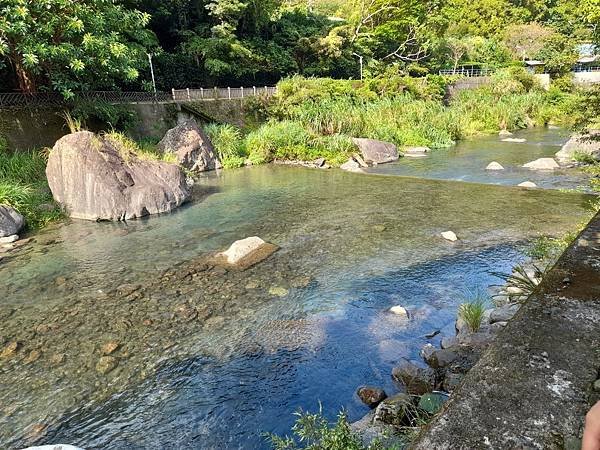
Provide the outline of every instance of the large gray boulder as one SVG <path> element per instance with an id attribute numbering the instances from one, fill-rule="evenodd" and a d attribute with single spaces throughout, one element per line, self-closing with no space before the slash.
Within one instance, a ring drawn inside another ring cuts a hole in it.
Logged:
<path id="1" fill-rule="evenodd" d="M 7 205 L 0 205 L 0 238 L 16 235 L 20 231 L 24 225 L 24 220 L 23 216 L 19 214 L 16 210 L 11 207 Z"/>
<path id="2" fill-rule="evenodd" d="M 148 215 L 168 212 L 178 207 L 190 198 L 191 192 L 182 169 L 177 165 L 164 162 L 143 160 L 127 148 L 122 143 L 107 136 L 97 136 L 91 132 L 83 131 L 65 136 L 58 141 L 50 153 L 46 171 L 50 188 L 56 201 L 60 203 L 73 218 L 92 220 L 123 220 L 137 218 Z"/>
<path id="3" fill-rule="evenodd" d="M 368 163 L 372 163 L 379 164 L 391 162 L 398 160 L 400 156 L 397 147 L 393 144 L 381 141 L 361 138 L 354 138 L 353 141 L 358 147 L 364 159 Z"/>
<path id="4" fill-rule="evenodd" d="M 563 163 L 569 162 L 574 159 L 574 157 L 577 153 L 586 154 L 590 156 L 597 161 L 600 161 L 600 130 L 590 130 L 590 132 L 585 134 L 579 134 L 573 135 L 565 145 L 555 155 L 558 160 Z"/>
<path id="5" fill-rule="evenodd" d="M 180 165 L 191 171 L 200 172 L 218 169 L 222 167 L 215 150 L 209 138 L 198 126 L 194 120 L 188 120 L 169 130 L 158 144 L 158 150 L 164 153 L 174 153 Z"/>

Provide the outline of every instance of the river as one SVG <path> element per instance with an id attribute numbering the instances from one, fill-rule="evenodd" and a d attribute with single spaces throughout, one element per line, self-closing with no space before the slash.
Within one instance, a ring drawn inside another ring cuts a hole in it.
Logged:
<path id="1" fill-rule="evenodd" d="M 359 384 L 375 384 L 395 393 L 389 372 L 401 357 L 417 358 L 420 347 L 452 332 L 458 306 L 474 292 L 499 282 L 492 272 L 507 272 L 524 258 L 528 242 L 541 235 L 558 236 L 588 217 L 589 195 L 545 189 L 525 189 L 508 186 L 529 178 L 542 186 L 571 188 L 580 181 L 576 172 L 512 177 L 516 168 L 502 174 L 488 174 L 481 170 L 493 159 L 509 166 L 549 154 L 565 138 L 557 131 L 531 131 L 526 145 L 499 143 L 497 138 L 476 138 L 447 151 L 441 149 L 428 157 L 375 168 L 388 175 L 416 175 L 420 177 L 361 174 L 268 165 L 203 176 L 196 186 L 197 200 L 172 214 L 124 223 L 93 223 L 74 221 L 47 229 L 23 250 L 0 263 L 0 284 L 4 293 L 0 302 L 0 343 L 19 342 L 16 355 L 0 360 L 0 443 L 2 448 L 17 448 L 35 443 L 71 443 L 88 449 L 269 448 L 263 433 L 289 433 L 298 409 L 322 412 L 331 419 L 344 407 L 353 421 L 367 412 L 354 393 Z M 244 272 L 226 271 L 206 263 L 209 254 L 227 248 L 234 240 L 256 235 L 281 247 L 270 259 Z M 393 305 L 405 305 L 413 315 L 408 323 L 387 312 Z M 109 353 L 115 366 L 107 372 L 98 365 L 104 353 Z M 452 244 L 439 236 L 443 230 L 453 230 L 461 240 Z M 424 336 L 435 330 L 443 331 L 431 340 Z M 109 352 L 102 348 L 109 342 L 117 346 Z"/>

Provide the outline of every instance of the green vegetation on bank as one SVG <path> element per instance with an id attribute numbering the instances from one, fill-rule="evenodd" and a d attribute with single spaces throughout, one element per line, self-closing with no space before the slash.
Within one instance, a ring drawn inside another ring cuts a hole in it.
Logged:
<path id="1" fill-rule="evenodd" d="M 295 77 L 280 81 L 276 95 L 269 99 L 250 99 L 248 107 L 249 111 L 265 118 L 265 123 L 246 133 L 228 126 L 211 125 L 208 130 L 219 153 L 223 158 L 225 167 L 239 167 L 247 160 L 254 165 L 277 160 L 297 160 L 310 161 L 323 156 L 332 165 L 341 165 L 356 149 L 352 142 L 353 137 L 370 138 L 394 143 L 401 148 L 409 146 L 448 147 L 458 140 L 477 135 L 495 133 L 502 129 L 514 130 L 531 126 L 542 126 L 551 122 L 571 126 L 579 126 L 589 120 L 589 115 L 595 113 L 587 109 L 588 93 L 572 89 L 569 93 L 552 86 L 548 92 L 540 87 L 534 77 L 521 68 L 515 67 L 497 71 L 490 84 L 479 88 L 460 92 L 446 105 L 444 97 L 447 85 L 454 79 L 437 76 L 413 78 L 390 73 L 385 76 L 361 81 Z"/>
<path id="2" fill-rule="evenodd" d="M 6 204 L 18 210 L 26 218 L 26 226 L 30 229 L 39 229 L 51 222 L 60 219 L 63 215 L 58 205 L 54 202 L 46 180 L 45 169 L 47 160 L 45 151 L 36 151 L 9 153 L 6 149 L 0 149 L 0 204 Z"/>

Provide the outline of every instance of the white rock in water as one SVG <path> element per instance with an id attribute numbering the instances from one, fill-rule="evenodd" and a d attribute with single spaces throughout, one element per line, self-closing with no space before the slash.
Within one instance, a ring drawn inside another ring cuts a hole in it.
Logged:
<path id="1" fill-rule="evenodd" d="M 410 147 L 403 149 L 403 151 L 406 155 L 415 154 L 419 154 L 419 155 L 430 152 L 430 148 L 425 146 L 420 146 L 418 147 Z"/>
<path id="2" fill-rule="evenodd" d="M 19 240 L 19 236 L 15 234 L 10 236 L 0 238 L 0 244 L 7 244 L 12 243 L 18 240 Z"/>
<path id="3" fill-rule="evenodd" d="M 537 170 L 552 170 L 557 169 L 560 167 L 556 161 L 552 158 L 540 158 L 523 165 L 522 167 Z"/>
<path id="4" fill-rule="evenodd" d="M 486 168 L 486 170 L 504 170 L 504 168 L 502 165 L 495 161 L 492 161 Z"/>
<path id="5" fill-rule="evenodd" d="M 536 188 L 537 186 L 535 183 L 528 181 L 517 184 L 519 187 Z"/>
<path id="6" fill-rule="evenodd" d="M 360 171 L 361 169 L 360 165 L 358 162 L 351 158 L 345 163 L 340 166 L 340 169 L 347 171 Z"/>
<path id="7" fill-rule="evenodd" d="M 499 132 L 499 136 L 504 137 L 508 136 L 512 136 L 513 134 L 513 133 L 505 129 L 504 129 Z"/>
<path id="8" fill-rule="evenodd" d="M 398 305 L 391 307 L 389 311 L 398 316 L 408 319 L 409 317 L 408 311 L 403 307 L 399 305 Z"/>
<path id="9" fill-rule="evenodd" d="M 251 266 L 265 259 L 275 252 L 278 248 L 278 247 L 265 241 L 258 237 L 254 236 L 234 242 L 228 250 L 218 255 L 226 258 L 226 262 L 229 264 L 239 266 L 246 268 Z"/>
<path id="10" fill-rule="evenodd" d="M 458 239 L 457 235 L 452 231 L 446 231 L 441 233 L 442 237 L 447 240 L 453 242 L 457 241 Z"/>
<path id="11" fill-rule="evenodd" d="M 522 143 L 526 142 L 526 139 L 522 138 L 505 138 L 507 139 L 502 139 L 503 142 Z"/>

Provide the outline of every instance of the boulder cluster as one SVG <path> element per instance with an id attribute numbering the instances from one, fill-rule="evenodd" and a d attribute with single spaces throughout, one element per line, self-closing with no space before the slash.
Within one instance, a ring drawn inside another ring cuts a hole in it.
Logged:
<path id="1" fill-rule="evenodd" d="M 158 152 L 174 154 L 178 164 L 147 158 L 138 153 L 125 142 L 110 135 L 99 135 L 86 131 L 69 134 L 58 141 L 50 153 L 46 170 L 49 185 L 55 200 L 74 218 L 98 221 L 113 221 L 128 220 L 150 215 L 170 212 L 190 200 L 192 192 L 190 180 L 186 176 L 184 169 L 198 172 L 220 168 L 221 164 L 207 136 L 193 121 L 187 121 L 168 131 L 158 146 Z"/>

